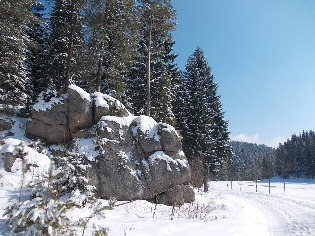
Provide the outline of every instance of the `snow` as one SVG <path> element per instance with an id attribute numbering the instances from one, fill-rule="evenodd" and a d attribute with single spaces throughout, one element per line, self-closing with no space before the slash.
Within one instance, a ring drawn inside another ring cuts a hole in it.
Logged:
<path id="1" fill-rule="evenodd" d="M 157 123 L 152 117 L 141 115 L 137 117 L 133 120 L 136 122 L 136 126 L 132 128 L 133 135 L 136 136 L 139 130 L 144 134 L 146 134 L 146 137 L 152 139 L 153 137 L 156 141 L 160 141 L 160 136 L 158 135 L 157 124 Z"/>
<path id="2" fill-rule="evenodd" d="M 184 167 L 187 167 L 187 163 L 183 160 L 177 159 L 173 159 L 166 154 L 162 151 L 158 151 L 148 157 L 149 162 L 152 163 L 156 162 L 158 160 L 164 160 L 167 164 L 167 169 L 168 171 L 172 171 L 170 164 L 171 163 L 172 163 L 176 166 L 176 170 L 179 171 L 181 170 L 177 167 L 180 165 Z"/>
<path id="3" fill-rule="evenodd" d="M 90 101 L 90 94 L 85 91 L 81 88 L 75 85 L 76 84 L 71 84 L 68 88 L 75 91 L 80 95 L 82 99 L 86 99 L 86 100 Z"/>
<path id="4" fill-rule="evenodd" d="M 170 133 L 174 132 L 177 136 L 178 137 L 179 137 L 177 132 L 174 127 L 170 125 L 165 123 L 160 123 L 163 125 L 163 129 L 161 129 Z"/>
<path id="5" fill-rule="evenodd" d="M 109 227 L 109 235 L 116 236 L 124 235 L 133 236 L 158 235 L 162 236 L 171 235 L 187 236 L 192 235 L 204 236 L 213 234 L 218 235 L 253 235 L 257 236 L 270 235 L 315 235 L 315 180 L 293 179 L 286 182 L 286 192 L 283 191 L 283 179 L 273 178 L 271 185 L 271 194 L 268 193 L 268 181 L 258 181 L 258 193 L 255 192 L 255 182 L 249 181 L 243 181 L 233 182 L 232 189 L 229 181 L 210 182 L 210 193 L 204 193 L 195 189 L 196 201 L 192 204 L 184 204 L 181 208 L 176 208 L 173 215 L 171 206 L 155 205 L 144 200 L 140 200 L 114 207 L 114 209 L 105 211 L 105 218 L 99 219 L 94 217 L 89 221 L 85 235 L 92 235 L 93 224 L 97 226 Z M 18 190 L 21 177 L 20 173 L 11 173 L 5 172 L 1 168 L 0 175 L 0 235 L 7 235 L 8 231 L 5 224 L 5 219 L 2 215 L 5 207 L 11 199 L 16 199 L 18 195 Z M 81 209 L 75 208 L 67 213 L 70 219 L 74 222 L 91 214 L 91 205 Z M 117 202 L 121 204 L 126 202 Z"/>
<path id="6" fill-rule="evenodd" d="M 109 109 L 109 104 L 108 106 L 107 100 L 113 100 L 113 98 L 108 95 L 104 94 L 100 92 L 95 92 L 91 95 L 94 97 L 95 105 L 97 107 L 103 107 Z"/>
<path id="7" fill-rule="evenodd" d="M 286 188 L 284 192 L 283 178 L 272 178 L 271 183 L 271 193 L 269 195 L 268 180 L 258 181 L 257 192 L 254 181 L 233 181 L 231 187 L 231 182 L 225 181 L 209 182 L 209 193 L 204 193 L 195 188 L 196 200 L 193 204 L 185 204 L 179 208 L 155 204 L 142 200 L 127 203 L 119 201 L 113 209 L 105 211 L 105 218 L 92 217 L 88 224 L 85 235 L 92 235 L 93 225 L 108 227 L 110 236 L 119 236 L 123 235 L 132 236 L 157 235 L 161 236 L 172 235 L 188 236 L 193 235 L 203 236 L 214 235 L 253 235 L 257 236 L 272 235 L 315 235 L 315 180 L 301 179 L 292 179 L 286 180 Z M 22 193 L 22 199 L 27 199 L 29 192 L 24 188 L 27 184 L 47 171 L 50 165 L 49 151 L 45 150 L 37 150 L 36 143 L 26 138 L 24 134 L 26 119 L 12 117 L 12 136 L 5 136 L 5 131 L 1 132 L 0 153 L 0 235 L 10 235 L 6 225 L 6 219 L 3 215 L 5 207 L 12 201 L 19 198 L 19 191 L 22 181 L 22 160 L 16 159 L 11 172 L 6 172 L 3 167 L 4 153 L 8 151 L 15 153 L 22 149 L 24 158 L 30 167 L 25 175 L 24 186 Z M 111 117 L 102 118 L 117 121 L 122 125 L 129 124 L 135 119 L 137 120 L 137 128 L 146 134 L 152 135 L 151 131 L 157 124 L 148 117 L 122 117 L 118 119 Z M 90 160 L 94 160 L 99 153 L 95 148 L 95 139 L 77 139 L 74 146 L 78 148 L 78 151 L 87 155 Z M 73 224 L 81 218 L 90 217 L 94 207 L 100 203 L 107 204 L 106 200 L 100 200 L 92 206 L 88 204 L 83 208 L 75 208 L 66 212 Z M 171 169 L 170 162 L 178 167 L 188 165 L 184 160 L 171 158 L 164 153 L 159 151 L 150 156 L 148 161 L 143 159 L 142 163 L 145 168 L 149 168 L 149 163 L 159 160 L 165 160 Z M 120 156 L 127 161 L 133 159 L 130 153 L 121 152 Z M 51 145 L 50 149 L 63 150 L 60 145 Z M 78 235 L 82 235 L 82 229 L 77 228 Z M 101 142 L 115 142 L 105 139 Z M 141 173 L 134 173 L 136 177 Z M 150 121 L 146 126 L 145 121 Z"/>
<path id="8" fill-rule="evenodd" d="M 51 108 L 53 105 L 58 104 L 63 104 L 64 100 L 68 97 L 68 94 L 61 94 L 60 97 L 57 97 L 57 95 L 55 91 L 51 90 L 47 89 L 49 90 L 40 93 L 38 102 L 34 104 L 33 109 L 37 111 L 46 111 L 46 110 Z M 44 94 L 48 94 L 46 93 L 51 93 L 55 95 L 47 102 L 46 102 L 44 98 Z"/>
<path id="9" fill-rule="evenodd" d="M 104 94 L 100 92 L 95 92 L 91 94 L 95 102 L 95 106 L 98 107 L 102 107 L 108 109 L 110 108 L 110 105 L 114 105 L 117 109 L 122 109 L 128 112 L 128 115 L 131 116 L 133 115 L 128 111 L 126 109 L 124 105 L 118 100 L 106 94 Z"/>
<path id="10" fill-rule="evenodd" d="M 79 138 L 75 140 L 75 144 L 74 145 L 77 149 L 78 152 L 86 156 L 89 161 L 95 161 L 97 156 L 101 155 L 100 154 L 98 150 L 95 150 L 95 144 L 96 138 L 89 138 L 81 139 L 83 138 Z"/>
<path id="11" fill-rule="evenodd" d="M 111 121 L 119 124 L 121 129 L 124 126 L 129 126 L 134 119 L 134 116 L 131 115 L 126 117 L 109 116 L 102 116 L 98 124 L 99 125 L 108 126 L 103 122 L 106 121 L 104 122 L 108 121 Z"/>

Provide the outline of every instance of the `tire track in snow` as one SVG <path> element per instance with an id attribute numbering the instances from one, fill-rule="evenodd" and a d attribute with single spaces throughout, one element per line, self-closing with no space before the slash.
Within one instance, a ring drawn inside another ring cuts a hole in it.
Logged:
<path id="1" fill-rule="evenodd" d="M 271 230 L 271 235 L 315 235 L 315 212 L 314 210 L 315 206 L 310 203 L 301 202 L 299 201 L 293 200 L 284 196 L 278 196 L 260 193 L 242 193 L 236 194 L 236 192 L 231 193 L 231 194 L 239 197 L 244 200 L 245 200 L 261 209 L 261 210 L 269 219 Z M 277 224 L 273 222 L 278 221 Z"/>

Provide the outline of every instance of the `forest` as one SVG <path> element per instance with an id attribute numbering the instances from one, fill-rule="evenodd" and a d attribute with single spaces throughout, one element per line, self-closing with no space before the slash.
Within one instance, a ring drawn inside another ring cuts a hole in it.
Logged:
<path id="1" fill-rule="evenodd" d="M 88 92 L 99 91 L 110 95 L 122 102 L 134 115 L 149 115 L 159 122 L 164 122 L 176 127 L 182 138 L 184 151 L 190 161 L 197 159 L 202 160 L 201 171 L 205 182 L 229 161 L 232 154 L 229 142 L 228 122 L 224 120 L 224 114 L 214 77 L 203 50 L 197 47 L 188 59 L 185 70 L 181 72 L 175 61 L 177 56 L 173 50 L 174 41 L 171 36 L 177 25 L 176 12 L 169 0 L 109 0 L 105 1 L 95 0 L 64 0 L 44 1 L 30 0 L 22 1 L 6 0 L 0 2 L 1 37 L 0 42 L 1 57 L 0 72 L 1 85 L 0 92 L 0 104 L 21 106 L 21 116 L 29 117 L 32 106 L 42 91 L 49 97 L 56 93 L 60 95 L 67 92 L 69 84 L 75 84 Z"/>
<path id="2" fill-rule="evenodd" d="M 224 114 L 211 69 L 201 48 L 197 48 L 187 60 L 185 71 L 181 71 L 175 62 L 177 55 L 173 52 L 174 41 L 171 36 L 177 26 L 176 11 L 169 0 L 112 0 L 108 1 L 92 0 L 61 0 L 39 1 L 33 0 L 21 1 L 7 0 L 1 2 L 1 25 L 0 32 L 2 36 L 0 40 L 1 57 L 0 68 L 0 104 L 21 106 L 21 116 L 29 117 L 31 106 L 35 103 L 38 96 L 42 91 L 54 90 L 59 94 L 67 92 L 68 85 L 74 83 L 89 92 L 98 91 L 108 94 L 123 102 L 134 115 L 146 114 L 159 121 L 174 125 L 182 137 L 184 150 L 190 162 L 198 172 L 202 172 L 201 176 L 208 176 L 203 180 L 199 179 L 200 184 L 220 172 L 219 178 L 248 179 L 263 178 L 276 175 L 283 176 L 314 177 L 314 131 L 304 132 L 300 135 L 295 135 L 276 150 L 265 146 L 234 142 L 229 142 L 228 122 L 224 120 Z M 232 159 L 232 148 L 234 155 Z"/>
<path id="3" fill-rule="evenodd" d="M 233 156 L 231 159 L 231 163 L 224 168 L 223 167 L 215 178 L 219 180 L 236 180 L 240 181 L 253 180 L 260 180 L 278 176 L 284 178 L 315 178 L 315 136 L 314 131 L 310 130 L 311 131 L 303 131 L 299 134 L 294 134 L 282 144 L 280 143 L 278 148 L 272 148 L 265 145 L 259 145 L 252 143 L 233 141 L 228 142 L 233 152 Z"/>

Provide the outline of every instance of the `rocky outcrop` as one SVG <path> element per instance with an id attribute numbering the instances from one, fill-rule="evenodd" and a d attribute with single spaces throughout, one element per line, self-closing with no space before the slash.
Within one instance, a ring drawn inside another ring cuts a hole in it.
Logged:
<path id="1" fill-rule="evenodd" d="M 194 191 L 188 186 L 191 176 L 190 169 L 182 148 L 179 136 L 172 126 L 162 123 L 158 123 L 148 116 L 134 116 L 117 100 L 107 95 L 97 92 L 90 95 L 76 86 L 70 85 L 68 95 L 48 97 L 44 93 L 38 103 L 34 105 L 31 119 L 27 124 L 26 135 L 39 137 L 50 143 L 71 142 L 70 147 L 78 152 L 91 163 L 92 168 L 86 172 L 95 185 L 100 197 L 105 198 L 114 197 L 118 200 L 150 199 L 168 205 L 181 205 L 186 202 L 194 202 Z"/>
<path id="2" fill-rule="evenodd" d="M 74 85 L 70 85 L 68 91 L 69 96 L 68 97 L 67 101 L 68 105 L 68 117 L 69 129 L 71 133 L 72 134 L 76 133 L 78 130 L 82 130 L 82 129 L 91 127 L 92 126 L 94 122 L 92 112 L 92 108 L 91 103 L 90 94 L 89 94 L 80 88 Z"/>

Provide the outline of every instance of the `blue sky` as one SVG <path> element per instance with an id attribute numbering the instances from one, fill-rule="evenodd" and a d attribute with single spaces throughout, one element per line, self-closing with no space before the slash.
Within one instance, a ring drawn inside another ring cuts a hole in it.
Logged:
<path id="1" fill-rule="evenodd" d="M 229 130 L 233 139 L 267 144 L 273 146 L 289 137 L 294 133 L 298 134 L 303 130 L 315 130 L 315 1 L 311 0 L 195 0 L 173 0 L 173 5 L 177 12 L 178 23 L 177 30 L 173 33 L 173 37 L 176 42 L 174 49 L 179 55 L 177 61 L 180 68 L 184 69 L 188 58 L 198 45 L 203 49 L 214 74 L 225 113 L 225 119 L 229 121 Z"/>

